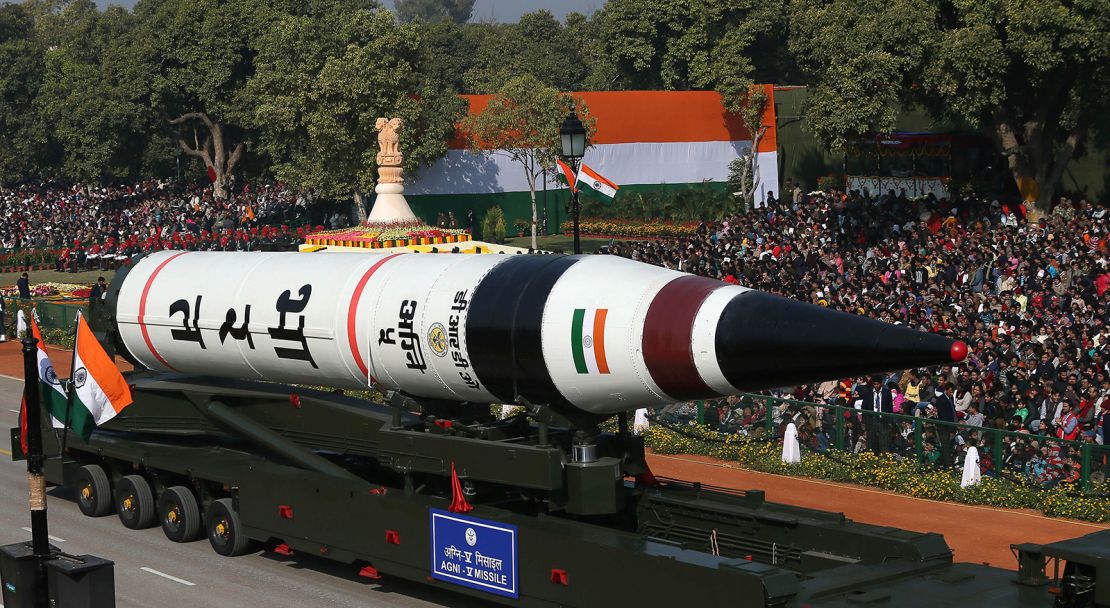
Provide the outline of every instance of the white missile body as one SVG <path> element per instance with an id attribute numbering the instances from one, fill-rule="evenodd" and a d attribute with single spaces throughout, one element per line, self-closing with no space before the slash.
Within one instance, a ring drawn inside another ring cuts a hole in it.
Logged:
<path id="1" fill-rule="evenodd" d="M 744 294 L 766 294 L 612 256 L 551 256 L 190 252 L 161 251 L 140 260 L 117 287 L 115 321 L 123 345 L 142 365 L 154 370 L 362 389 L 374 382 L 419 397 L 475 402 L 515 402 L 519 395 L 530 402 L 568 406 L 594 414 L 608 414 L 643 407 L 736 393 L 753 386 L 748 371 L 734 369 L 750 355 L 722 332 L 722 326 L 760 334 L 737 303 L 760 304 Z M 936 363 L 947 362 L 949 340 L 920 333 L 943 341 L 917 356 Z M 895 327 L 860 318 L 883 329 Z M 823 314 L 847 316 L 817 308 Z"/>

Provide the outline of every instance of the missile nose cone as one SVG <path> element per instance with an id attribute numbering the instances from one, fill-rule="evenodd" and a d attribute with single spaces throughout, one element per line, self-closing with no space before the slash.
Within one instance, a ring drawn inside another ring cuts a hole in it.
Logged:
<path id="1" fill-rule="evenodd" d="M 966 343 L 960 340 L 957 340 L 952 343 L 951 350 L 951 361 L 954 363 L 962 362 L 966 358 L 969 353 L 969 349 Z"/>
<path id="2" fill-rule="evenodd" d="M 721 370 L 731 385 L 742 390 L 753 390 L 816 382 L 917 367 L 947 364 L 963 360 L 967 354 L 967 344 L 941 336 L 792 300 L 758 291 L 748 291 L 734 297 L 725 307 L 718 324 L 715 339 L 717 357 Z"/>

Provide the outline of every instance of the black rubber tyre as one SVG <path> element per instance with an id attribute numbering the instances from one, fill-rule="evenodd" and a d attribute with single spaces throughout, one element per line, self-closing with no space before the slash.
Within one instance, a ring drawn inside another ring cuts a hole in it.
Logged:
<path id="1" fill-rule="evenodd" d="M 147 481 L 141 475 L 129 475 L 120 479 L 117 483 L 115 493 L 115 504 L 117 513 L 122 524 L 126 527 L 132 529 L 143 529 L 151 527 L 155 521 L 157 510 L 151 489 Z"/>
<path id="2" fill-rule="evenodd" d="M 83 514 L 90 517 L 100 517 L 110 514 L 114 506 L 110 482 L 103 468 L 98 465 L 92 464 L 81 467 L 77 473 L 75 487 L 78 506 Z"/>
<path id="3" fill-rule="evenodd" d="M 243 533 L 239 517 L 233 508 L 232 501 L 229 497 L 213 501 L 209 506 L 206 513 L 206 527 L 207 535 L 214 551 L 223 556 L 236 556 L 241 555 L 247 551 L 250 545 L 250 540 Z"/>
<path id="4" fill-rule="evenodd" d="M 197 539 L 201 528 L 201 519 L 198 504 L 192 492 L 186 486 L 174 486 L 164 490 L 158 500 L 158 513 L 162 530 L 170 540 L 181 543 L 190 542 Z"/>

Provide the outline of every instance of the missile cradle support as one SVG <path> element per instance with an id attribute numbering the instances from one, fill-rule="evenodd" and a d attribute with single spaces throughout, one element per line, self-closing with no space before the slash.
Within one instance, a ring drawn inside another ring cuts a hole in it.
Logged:
<path id="1" fill-rule="evenodd" d="M 188 517 L 196 517 L 216 552 L 233 556 L 257 542 L 286 554 L 301 552 L 356 565 L 364 576 L 411 579 L 513 606 L 671 606 L 695 598 L 700 606 L 934 606 L 974 596 L 993 606 L 1047 606 L 1053 601 L 1036 570 L 1036 555 L 1053 555 L 1053 546 L 1025 550 L 1026 584 L 1015 585 L 1010 571 L 957 563 L 941 536 L 856 523 L 836 514 L 771 503 L 758 491 L 739 492 L 650 477 L 640 437 L 600 430 L 601 423 L 632 408 L 785 384 L 958 360 L 967 352 L 961 343 L 625 260 L 608 257 L 252 254 L 163 252 L 144 258 L 114 283 L 96 321 L 105 342 L 148 370 L 130 373 L 136 403 L 95 431 L 87 444 L 71 434 L 64 459 L 53 441 L 46 469 L 49 481 L 76 487 L 79 506 L 90 516 L 110 512 L 104 501 L 147 484 L 168 537 L 188 541 Z M 1083 602 L 1108 588 L 1083 583 L 1110 572 L 1104 558 L 1071 548 L 1072 594 Z M 380 404 L 295 384 L 363 389 L 371 382 L 387 396 Z M 491 416 L 489 403 L 518 403 L 524 411 L 504 421 Z M 144 508 L 116 500 L 116 509 Z"/>

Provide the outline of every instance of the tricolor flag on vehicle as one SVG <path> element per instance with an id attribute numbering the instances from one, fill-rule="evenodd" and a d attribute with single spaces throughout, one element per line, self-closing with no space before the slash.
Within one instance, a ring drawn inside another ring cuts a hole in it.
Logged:
<path id="1" fill-rule="evenodd" d="M 580 191 L 592 191 L 611 199 L 616 196 L 619 186 L 614 183 L 583 163 L 577 175 L 577 186 Z"/>
<path id="2" fill-rule="evenodd" d="M 41 405 L 51 415 L 54 428 L 62 428 L 65 414 L 67 399 L 47 352 L 37 322 L 36 315 L 32 314 L 30 328 L 33 337 L 37 339 L 37 365 L 39 377 L 39 385 Z M 28 451 L 27 439 L 28 425 L 39 422 L 27 420 L 25 399 L 21 405 L 20 422 L 21 433 L 20 437 L 21 447 L 24 454 Z"/>
<path id="3" fill-rule="evenodd" d="M 577 372 L 581 374 L 610 374 L 605 351 L 605 326 L 608 309 L 575 309 L 573 316 L 571 337 L 573 358 Z"/>
<path id="4" fill-rule="evenodd" d="M 576 177 L 570 166 L 560 159 L 556 159 L 558 176 L 562 177 L 564 182 L 569 186 L 573 192 L 576 188 Z"/>
<path id="5" fill-rule="evenodd" d="M 130 388 L 113 361 L 103 349 L 82 315 L 78 314 L 71 387 L 71 397 L 73 401 L 69 415 L 69 425 L 82 439 L 87 441 L 95 427 L 108 421 L 132 403 Z"/>

